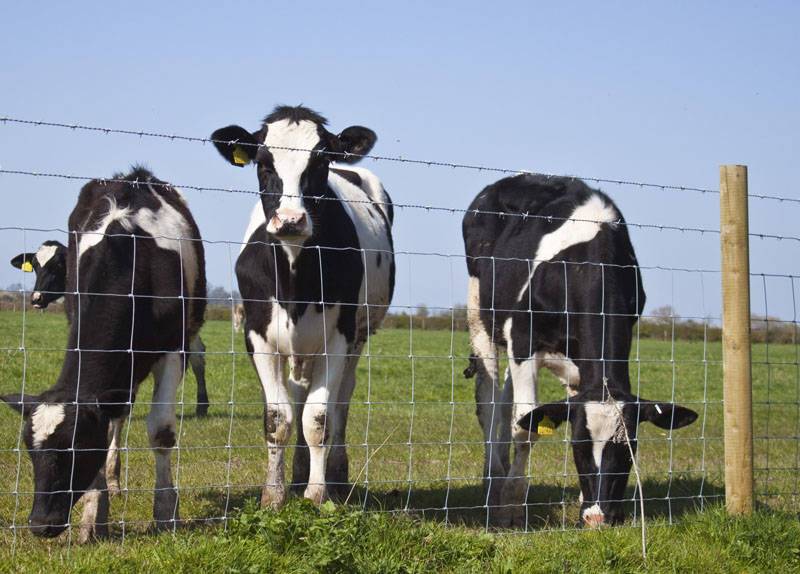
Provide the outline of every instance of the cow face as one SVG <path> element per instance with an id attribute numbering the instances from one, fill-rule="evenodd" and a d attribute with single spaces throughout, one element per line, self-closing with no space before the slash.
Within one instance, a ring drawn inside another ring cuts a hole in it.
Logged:
<path id="1" fill-rule="evenodd" d="M 541 405 L 520 419 L 518 423 L 521 427 L 536 432 L 541 424 L 553 428 L 568 420 L 571 424 L 571 440 L 575 464 L 579 477 L 582 499 L 581 516 L 584 523 L 589 526 L 597 526 L 607 523 L 616 524 L 624 520 L 622 503 L 632 464 L 631 456 L 627 440 L 635 454 L 638 423 L 648 421 L 663 429 L 677 429 L 691 424 L 698 416 L 696 412 L 681 406 L 644 400 L 630 394 L 617 391 L 612 398 L 600 388 L 593 392 L 582 392 L 566 401 Z"/>
<path id="2" fill-rule="evenodd" d="M 27 272 L 34 272 L 36 277 L 31 300 L 33 307 L 40 309 L 44 309 L 52 302 L 62 297 L 66 288 L 67 248 L 58 241 L 46 241 L 39 248 L 36 253 L 21 253 L 11 260 L 12 265 Z"/>
<path id="3" fill-rule="evenodd" d="M 251 133 L 239 126 L 229 126 L 215 131 L 211 137 L 222 156 L 232 164 L 242 167 L 252 162 L 256 164 L 261 196 L 269 234 L 282 241 L 301 244 L 314 234 L 314 225 L 324 219 L 322 215 L 328 201 L 320 198 L 327 195 L 327 181 L 330 162 L 355 163 L 371 150 L 377 138 L 373 131 L 359 126 L 351 126 L 336 136 L 325 129 L 326 119 L 311 110 L 301 107 L 279 107 L 265 119 L 260 130 Z"/>
<path id="4" fill-rule="evenodd" d="M 23 395 L 7 395 L 0 398 L 24 416 L 23 436 L 33 467 L 34 501 L 29 517 L 29 525 L 33 534 L 44 537 L 55 537 L 69 526 L 71 508 L 91 485 L 106 459 L 109 419 L 124 414 L 124 407 L 117 403 L 107 405 L 91 404 L 79 404 L 42 397 Z"/>

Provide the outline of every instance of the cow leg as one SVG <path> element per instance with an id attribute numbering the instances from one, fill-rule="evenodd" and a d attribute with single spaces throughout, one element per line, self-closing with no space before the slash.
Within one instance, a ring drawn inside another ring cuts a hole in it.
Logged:
<path id="1" fill-rule="evenodd" d="M 173 484 L 171 468 L 171 453 L 176 444 L 176 428 L 177 424 L 175 410 L 177 390 L 184 375 L 184 360 L 180 353 L 167 353 L 153 366 L 154 386 L 152 403 L 147 419 L 147 427 L 150 445 L 154 452 L 156 476 L 153 512 L 156 529 L 175 529 L 179 516 L 179 508 L 178 493 Z"/>
<path id="2" fill-rule="evenodd" d="M 294 403 L 295 420 L 297 421 L 297 433 L 294 453 L 293 455 L 292 482 L 291 486 L 292 490 L 298 493 L 304 490 L 308 484 L 309 466 L 309 454 L 302 427 L 302 413 L 309 391 L 311 383 L 311 369 L 313 365 L 313 359 L 292 357 L 290 370 L 289 383 Z"/>
<path id="3" fill-rule="evenodd" d="M 498 516 L 500 526 L 524 526 L 526 518 L 526 497 L 529 484 L 527 469 L 532 442 L 538 439 L 538 435 L 517 425 L 518 420 L 537 406 L 537 383 L 539 363 L 536 357 L 519 360 L 513 359 L 510 352 L 509 366 L 513 389 L 513 404 L 511 424 L 511 435 L 515 449 L 514 456 L 501 495 L 501 510 Z"/>
<path id="4" fill-rule="evenodd" d="M 511 429 L 513 410 L 513 383 L 510 369 L 506 368 L 504 375 L 505 380 L 502 392 L 500 411 L 500 418 L 497 424 L 499 435 L 496 449 L 499 457 L 504 469 L 504 474 L 507 474 L 510 466 L 510 447 L 512 442 Z"/>
<path id="5" fill-rule="evenodd" d="M 327 464 L 326 479 L 331 495 L 343 502 L 349 493 L 350 489 L 349 478 L 349 462 L 346 449 L 346 428 L 349 411 L 350 402 L 356 383 L 356 371 L 360 356 L 362 345 L 349 350 L 345 363 L 341 386 L 338 395 L 332 408 L 332 416 L 330 422 L 331 436 L 330 451 Z"/>
<path id="6" fill-rule="evenodd" d="M 470 335 L 470 341 L 475 357 L 476 374 L 475 387 L 476 413 L 482 430 L 485 452 L 483 474 L 484 487 L 486 494 L 486 504 L 491 508 L 499 504 L 503 480 L 508 470 L 508 446 L 502 447 L 498 442 L 498 436 L 504 425 L 502 421 L 503 411 L 502 405 L 497 402 L 501 398 L 498 384 L 499 376 L 498 348 L 485 328 L 480 317 L 480 306 L 479 283 L 477 278 L 471 277 L 469 283 L 467 316 Z"/>
<path id="7" fill-rule="evenodd" d="M 121 437 L 121 431 L 124 425 L 125 419 L 123 418 L 111 420 L 109 427 L 109 448 L 107 454 L 105 465 L 105 476 L 108 492 L 111 496 L 119 494 L 120 490 L 120 456 L 119 452 Z"/>
<path id="8" fill-rule="evenodd" d="M 209 407 L 209 400 L 207 392 L 205 374 L 205 345 L 198 334 L 190 343 L 189 348 L 190 352 L 189 357 L 189 362 L 197 382 L 197 393 L 196 416 L 203 417 L 207 415 Z"/>
<path id="9" fill-rule="evenodd" d="M 338 398 L 341 381 L 346 361 L 346 354 L 348 347 L 345 337 L 336 331 L 328 340 L 325 355 L 315 357 L 311 387 L 302 417 L 304 434 L 308 447 L 310 460 L 309 469 L 309 481 L 304 493 L 305 497 L 317 504 L 324 502 L 328 497 L 325 479 L 333 414 L 332 403 Z"/>
<path id="10" fill-rule="evenodd" d="M 261 498 L 261 506 L 276 509 L 281 507 L 285 502 L 287 494 L 285 480 L 285 450 L 291 435 L 293 416 L 292 408 L 284 378 L 283 360 L 275 348 L 252 329 L 248 334 L 247 340 L 251 349 L 253 361 L 262 386 L 265 400 L 264 417 L 264 431 L 268 454 L 267 472 Z"/>
<path id="11" fill-rule="evenodd" d="M 81 519 L 78 540 L 81 545 L 92 540 L 107 537 L 109 533 L 109 494 L 105 478 L 105 469 L 101 468 L 89 489 L 82 497 L 84 506 Z"/>

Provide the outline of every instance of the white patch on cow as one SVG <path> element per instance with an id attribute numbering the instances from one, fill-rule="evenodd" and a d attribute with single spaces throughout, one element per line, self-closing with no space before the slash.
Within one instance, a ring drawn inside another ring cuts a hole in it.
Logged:
<path id="1" fill-rule="evenodd" d="M 190 225 L 180 212 L 171 205 L 154 189 L 152 185 L 147 185 L 151 192 L 159 201 L 162 206 L 156 211 L 145 208 L 138 210 L 133 218 L 137 226 L 154 237 L 155 242 L 160 248 L 173 251 L 179 254 L 186 283 L 185 287 L 190 296 L 193 295 L 196 280 L 198 276 L 198 266 L 195 242 Z"/>
<path id="2" fill-rule="evenodd" d="M 521 301 L 533 278 L 536 270 L 541 262 L 550 260 L 559 253 L 574 245 L 591 241 L 600 231 L 602 224 L 609 224 L 617 222 L 620 218 L 619 214 L 611 204 L 605 202 L 600 196 L 595 194 L 590 197 L 586 202 L 575 209 L 566 221 L 554 231 L 543 236 L 539 243 L 528 279 L 522 286 L 518 296 L 518 301 Z"/>
<path id="3" fill-rule="evenodd" d="M 586 427 L 590 434 L 592 442 L 593 458 L 599 471 L 601 467 L 603 449 L 608 441 L 618 441 L 622 422 L 620 416 L 624 403 L 609 400 L 605 402 L 589 402 L 585 404 L 586 420 Z"/>
<path id="4" fill-rule="evenodd" d="M 273 165 L 276 173 L 282 181 L 282 194 L 279 201 L 278 210 L 305 212 L 302 199 L 300 183 L 301 175 L 307 169 L 312 149 L 320 142 L 317 123 L 305 120 L 296 123 L 290 120 L 286 119 L 273 122 L 268 124 L 266 136 L 264 142 L 273 157 Z M 312 234 L 311 223 L 309 219 L 308 235 Z"/>
<path id="5" fill-rule="evenodd" d="M 39 448 L 44 441 L 54 433 L 57 428 L 63 421 L 65 417 L 65 410 L 63 404 L 53 404 L 45 403 L 36 407 L 31 417 L 34 448 Z"/>
<path id="6" fill-rule="evenodd" d="M 361 178 L 361 188 L 362 192 L 367 194 L 377 205 L 377 206 L 389 220 L 389 199 L 379 178 L 372 172 L 366 168 L 344 164 L 332 163 L 331 167 L 337 169 L 354 172 Z M 336 173 L 331 175 L 339 177 Z M 329 176 L 329 184 L 331 178 Z"/>
<path id="7" fill-rule="evenodd" d="M 343 200 L 342 205 L 352 221 L 357 233 L 359 245 L 362 250 L 361 257 L 364 273 L 359 293 L 360 306 L 357 313 L 357 327 L 363 336 L 377 328 L 385 316 L 391 296 L 389 289 L 391 269 L 394 258 L 390 237 L 391 230 L 387 213 L 388 207 L 384 204 L 388 199 L 378 178 L 366 169 L 352 170 L 348 165 L 347 169 L 356 172 L 361 178 L 363 187 L 356 186 L 341 176 L 331 171 L 328 178 L 329 187 L 337 196 Z M 370 200 L 382 203 L 376 206 Z M 369 308 L 362 306 L 365 302 L 369 304 Z"/>
<path id="8" fill-rule="evenodd" d="M 484 359 L 494 357 L 496 353 L 494 344 L 489 334 L 484 327 L 480 317 L 480 282 L 478 278 L 470 276 L 468 286 L 467 318 L 469 327 L 471 343 L 473 350 L 477 356 Z"/>
<path id="9" fill-rule="evenodd" d="M 42 244 L 38 249 L 35 256 L 41 270 L 52 258 L 55 254 L 57 250 L 57 246 L 53 245 L 46 245 Z"/>
<path id="10" fill-rule="evenodd" d="M 101 220 L 97 228 L 93 230 L 81 233 L 78 243 L 78 261 L 86 250 L 100 243 L 105 237 L 106 230 L 111 223 L 115 221 L 119 221 L 125 230 L 130 232 L 133 228 L 129 219 L 132 211 L 128 208 L 119 208 L 115 199 L 111 196 L 106 197 L 109 204 L 109 210 Z"/>
<path id="11" fill-rule="evenodd" d="M 513 321 L 512 317 L 508 317 L 505 321 L 502 328 L 507 348 L 507 354 L 510 360 L 514 358 L 513 349 L 512 339 L 511 334 L 512 333 Z"/>

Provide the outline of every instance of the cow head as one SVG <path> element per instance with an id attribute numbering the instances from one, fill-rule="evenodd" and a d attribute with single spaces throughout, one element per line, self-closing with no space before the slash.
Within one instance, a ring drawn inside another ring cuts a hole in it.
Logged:
<path id="1" fill-rule="evenodd" d="M 11 260 L 12 265 L 27 272 L 34 272 L 36 277 L 31 300 L 33 307 L 40 309 L 44 309 L 52 302 L 62 297 L 66 287 L 67 255 L 67 248 L 58 241 L 45 241 L 35 253 L 21 253 Z"/>
<path id="2" fill-rule="evenodd" d="M 687 408 L 669 403 L 649 401 L 621 391 L 611 391 L 612 395 L 601 388 L 582 392 L 566 401 L 541 405 L 520 419 L 517 424 L 525 429 L 537 432 L 541 424 L 552 429 L 567 420 L 571 423 L 571 441 L 574 459 L 579 478 L 582 497 L 581 518 L 587 526 L 597 526 L 607 523 L 615 524 L 624 520 L 622 503 L 632 464 L 628 441 L 635 454 L 638 423 L 649 421 L 662 429 L 676 429 L 689 425 L 697 419 L 697 413 Z"/>
<path id="3" fill-rule="evenodd" d="M 211 137 L 221 155 L 232 164 L 241 167 L 252 162 L 256 164 L 260 191 L 269 234 L 280 240 L 301 244 L 314 233 L 314 221 L 319 221 L 328 201 L 319 199 L 327 193 L 328 172 L 331 161 L 343 163 L 355 163 L 371 150 L 377 138 L 372 130 L 359 126 L 350 126 L 336 136 L 325 128 L 327 120 L 308 108 L 280 106 L 265 119 L 260 129 L 252 133 L 237 125 L 230 126 L 216 130 Z"/>
<path id="4" fill-rule="evenodd" d="M 42 396 L 18 395 L 0 396 L 1 399 L 24 416 L 23 438 L 32 462 L 34 491 L 33 506 L 29 516 L 29 526 L 34 535 L 46 537 L 55 537 L 69 526 L 71 508 L 90 487 L 106 458 L 109 420 L 124 415 L 128 394 L 115 392 L 105 394 L 101 399 L 81 400 L 77 406 L 71 398 L 55 396 L 46 392 Z"/>

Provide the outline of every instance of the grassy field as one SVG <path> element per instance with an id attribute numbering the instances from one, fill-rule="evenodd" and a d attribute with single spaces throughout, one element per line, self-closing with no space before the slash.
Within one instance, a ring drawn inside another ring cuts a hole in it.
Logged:
<path id="1" fill-rule="evenodd" d="M 502 568 L 505 557 L 519 567 L 528 551 L 541 553 L 542 540 L 550 540 L 571 557 L 568 541 L 576 532 L 537 532 L 574 528 L 579 515 L 577 479 L 562 429 L 535 445 L 529 470 L 528 529 L 538 531 L 532 536 L 505 534 L 488 539 L 481 534 L 486 524 L 481 485 L 483 445 L 474 411 L 473 382 L 462 377 L 469 349 L 466 332 L 384 330 L 372 339 L 370 357 L 362 360 L 348 428 L 351 478 L 360 476 L 350 504 L 377 511 L 413 510 L 414 520 L 393 518 L 386 511 L 366 518 L 337 509 L 319 516 L 299 503 L 279 515 L 239 511 L 257 498 L 267 459 L 262 434 L 260 386 L 243 348 L 241 334 L 232 335 L 229 323 L 211 320 L 202 331 L 207 347 L 207 378 L 212 405 L 208 419 L 194 418 L 194 376 L 187 376 L 180 433 L 180 453 L 173 458 L 183 519 L 196 519 L 196 528 L 178 537 L 145 535 L 152 512 L 153 465 L 144 425 L 151 383 L 144 383 L 127 432 L 128 450 L 123 454 L 122 495 L 112 499 L 113 542 L 88 549 L 72 549 L 77 564 L 91 566 L 103 550 L 123 563 L 140 547 L 153 548 L 153 558 L 166 568 L 170 551 L 190 553 L 202 547 L 214 558 L 214 544 L 247 558 L 249 526 L 240 524 L 225 534 L 203 521 L 235 516 L 258 523 L 253 528 L 276 529 L 281 520 L 290 531 L 307 522 L 319 530 L 338 520 L 353 524 L 354 545 L 377 535 L 369 530 L 378 527 L 414 541 L 417 530 L 434 540 L 472 541 L 475 561 L 449 563 L 442 568 Z M 698 511 L 719 501 L 723 490 L 720 343 L 641 341 L 632 351 L 631 376 L 645 398 L 677 401 L 701 413 L 696 424 L 671 434 L 646 424 L 640 431 L 640 459 L 648 517 L 658 525 L 653 530 L 654 541 L 663 538 L 664 549 L 677 542 L 670 533 L 692 533 L 703 527 L 746 531 L 745 523 L 727 521 L 716 510 L 696 517 Z M 798 508 L 798 370 L 795 346 L 754 347 L 754 381 L 757 488 L 760 503 L 773 511 L 792 512 Z M 22 314 L 0 312 L 0 394 L 18 392 L 24 380 L 27 393 L 43 390 L 55 381 L 62 358 L 66 332 L 66 320 L 58 314 L 28 313 L 23 330 Z M 65 536 L 51 543 L 39 542 L 24 532 L 15 533 L 9 526 L 24 525 L 31 505 L 31 471 L 27 454 L 16 452 L 20 419 L 11 409 L 0 409 L 0 560 L 16 545 L 19 556 L 62 560 L 68 547 Z M 638 531 L 624 528 L 604 533 L 578 535 L 589 537 L 627 564 L 627 555 L 635 557 Z M 541 386 L 544 401 L 563 398 L 560 384 L 547 372 Z M 772 514 L 755 517 L 771 528 L 794 520 Z M 262 564 L 286 565 L 277 550 L 264 551 Z M 419 565 L 424 566 L 431 551 L 422 537 Z M 441 529 L 437 524 L 445 521 L 455 528 Z M 301 552 L 288 542 L 288 554 Z"/>

